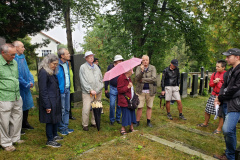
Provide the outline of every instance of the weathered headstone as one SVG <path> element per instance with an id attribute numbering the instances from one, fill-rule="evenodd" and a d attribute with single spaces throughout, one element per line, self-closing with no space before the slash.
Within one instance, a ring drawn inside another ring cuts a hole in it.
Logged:
<path id="1" fill-rule="evenodd" d="M 203 78 L 200 78 L 200 82 L 199 95 L 202 95 L 203 93 L 204 86 L 204 82 Z"/>
<path id="2" fill-rule="evenodd" d="M 192 91 L 190 92 L 190 96 L 193 97 L 199 96 L 198 95 L 197 91 L 198 89 L 198 75 L 196 74 L 194 74 L 192 80 Z"/>
<path id="3" fill-rule="evenodd" d="M 157 78 L 156 76 L 157 82 L 157 87 L 160 87 L 161 85 L 161 74 L 157 74 Z"/>
<path id="4" fill-rule="evenodd" d="M 73 74 L 74 91 L 75 91 L 72 95 L 74 104 L 76 102 L 78 102 L 82 100 L 82 94 L 79 75 L 79 70 L 81 65 L 87 61 L 83 58 L 84 56 L 84 54 L 75 54 L 77 55 L 72 55 L 71 58 L 71 62 L 73 73 Z"/>
<path id="5" fill-rule="evenodd" d="M 0 38 L 0 45 L 1 47 L 3 44 L 7 43 L 6 42 L 5 38 L 1 37 Z M 0 46 L 0 54 L 2 52 L 1 49 L 1 48 Z"/>
<path id="6" fill-rule="evenodd" d="M 188 97 L 187 96 L 187 88 L 188 84 L 187 86 L 188 74 L 184 72 L 182 73 L 181 74 L 180 90 L 180 94 L 182 98 Z"/>
<path id="7" fill-rule="evenodd" d="M 188 88 L 191 88 L 191 77 L 188 77 Z"/>
<path id="8" fill-rule="evenodd" d="M 204 78 L 204 67 L 201 67 L 201 78 Z"/>
<path id="9" fill-rule="evenodd" d="M 205 76 L 205 84 L 204 88 L 207 88 L 208 90 L 208 76 Z"/>

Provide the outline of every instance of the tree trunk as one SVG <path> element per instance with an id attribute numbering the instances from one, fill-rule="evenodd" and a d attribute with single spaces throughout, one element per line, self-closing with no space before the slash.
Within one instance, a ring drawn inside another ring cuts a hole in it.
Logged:
<path id="1" fill-rule="evenodd" d="M 68 0 L 68 3 L 66 7 L 66 9 L 64 15 L 65 23 L 66 27 L 67 41 L 68 50 L 71 55 L 75 54 L 74 53 L 73 45 L 72 40 L 72 32 L 71 28 L 70 15 L 70 3 Z"/>

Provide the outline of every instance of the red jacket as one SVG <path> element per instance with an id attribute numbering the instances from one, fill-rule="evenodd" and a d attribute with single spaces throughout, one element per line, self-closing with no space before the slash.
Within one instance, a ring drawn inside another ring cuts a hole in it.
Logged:
<path id="1" fill-rule="evenodd" d="M 211 75 L 209 86 L 214 88 L 213 89 L 213 90 L 211 94 L 217 96 L 218 96 L 221 88 L 224 81 L 224 80 L 223 76 L 226 71 L 225 70 L 222 72 L 216 72 Z M 215 78 L 220 78 L 220 81 L 218 83 L 214 83 L 213 80 L 217 79 Z"/>
<path id="2" fill-rule="evenodd" d="M 128 103 L 126 99 L 123 94 L 124 94 L 130 98 L 131 98 L 131 88 L 129 88 L 127 87 L 130 81 L 131 82 L 132 82 L 130 78 L 128 80 L 125 74 L 121 74 L 123 75 L 120 75 L 117 81 L 118 98 L 118 106 L 125 107 L 129 106 L 128 105 Z"/>

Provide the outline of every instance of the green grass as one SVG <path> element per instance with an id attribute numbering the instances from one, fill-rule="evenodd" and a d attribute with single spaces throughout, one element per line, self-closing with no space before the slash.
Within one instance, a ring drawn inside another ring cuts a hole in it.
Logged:
<path id="1" fill-rule="evenodd" d="M 74 121 L 70 120 L 69 128 L 76 130 L 68 136 L 64 136 L 64 140 L 59 142 L 62 144 L 62 148 L 53 148 L 45 146 L 47 139 L 45 133 L 45 124 L 41 124 L 38 119 L 38 108 L 31 109 L 29 113 L 29 123 L 36 128 L 33 130 L 26 130 L 26 134 L 21 137 L 21 139 L 25 140 L 25 143 L 16 145 L 17 151 L 10 153 L 6 152 L 2 149 L 0 149 L 0 159 L 81 159 L 175 159 L 202 159 L 198 157 L 189 155 L 153 141 L 139 135 L 142 134 L 151 134 L 168 140 L 174 142 L 180 142 L 184 145 L 211 156 L 216 153 L 223 153 L 225 146 L 222 134 L 214 136 L 205 136 L 191 131 L 191 129 L 195 129 L 210 133 L 216 129 L 218 124 L 218 120 L 214 121 L 211 116 L 209 127 L 203 128 L 197 127 L 196 124 L 204 122 L 204 110 L 208 97 L 202 97 L 194 98 L 188 97 L 182 100 L 183 104 L 183 113 L 187 120 L 185 121 L 179 120 L 177 107 L 176 103 L 171 106 L 171 113 L 174 119 L 171 121 L 166 118 L 166 111 L 159 108 L 159 98 L 155 98 L 151 121 L 154 126 L 153 128 L 146 128 L 146 108 L 144 108 L 139 127 L 134 129 L 140 130 L 128 135 L 124 139 L 120 134 L 121 125 L 116 123 L 113 127 L 109 125 L 109 102 L 103 94 L 104 115 L 102 113 L 101 128 L 99 133 L 96 128 L 89 127 L 91 129 L 87 132 L 82 130 L 81 121 L 81 112 L 82 104 L 78 107 L 72 109 L 73 115 L 78 119 Z M 80 154 L 94 147 L 96 151 L 84 154 L 79 158 Z M 107 145 L 101 145 L 112 140 L 116 140 L 114 142 Z M 35 104 L 37 95 L 33 95 Z M 236 137 L 240 138 L 239 133 Z M 238 127 L 236 131 L 240 131 Z"/>

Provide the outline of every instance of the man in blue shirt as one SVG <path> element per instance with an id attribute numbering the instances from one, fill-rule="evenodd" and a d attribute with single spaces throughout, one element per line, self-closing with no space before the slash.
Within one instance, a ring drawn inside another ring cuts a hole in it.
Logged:
<path id="1" fill-rule="evenodd" d="M 58 128 L 59 132 L 63 135 L 68 135 L 68 134 L 73 132 L 74 130 L 68 128 L 69 122 L 70 101 L 70 81 L 69 66 L 67 61 L 70 60 L 70 55 L 68 50 L 64 48 L 60 48 L 57 53 L 59 58 L 59 65 L 58 69 L 59 69 L 57 76 L 59 82 L 59 86 L 61 95 L 62 115 L 62 120 L 59 124 Z"/>

